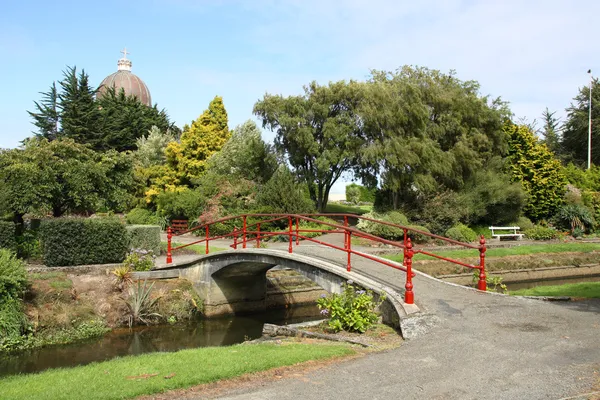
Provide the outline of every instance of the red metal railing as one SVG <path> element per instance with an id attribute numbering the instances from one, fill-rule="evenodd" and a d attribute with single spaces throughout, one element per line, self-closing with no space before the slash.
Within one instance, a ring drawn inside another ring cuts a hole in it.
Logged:
<path id="1" fill-rule="evenodd" d="M 415 275 L 412 271 L 412 262 L 415 254 L 422 254 L 459 265 L 467 268 L 479 270 L 478 290 L 486 291 L 485 261 L 486 243 L 482 235 L 478 246 L 461 242 L 408 227 L 351 214 L 246 214 L 224 218 L 206 223 L 185 231 L 174 234 L 171 227 L 167 227 L 167 264 L 172 263 L 172 252 L 196 244 L 205 243 L 205 253 L 209 255 L 209 242 L 221 239 L 233 238 L 233 244 L 229 246 L 236 250 L 240 244 L 238 241 L 241 236 L 241 248 L 246 248 L 250 239 L 255 242 L 256 248 L 260 247 L 261 239 L 273 236 L 288 236 L 288 252 L 293 253 L 293 244 L 299 245 L 300 239 L 312 242 L 342 251 L 347 253 L 346 271 L 351 271 L 351 258 L 353 254 L 406 272 L 405 293 L 405 303 L 414 305 L 414 296 L 412 279 Z M 435 254 L 425 249 L 415 249 L 409 236 L 409 232 L 427 236 L 448 243 L 479 251 L 479 264 L 475 265 Z M 352 249 L 352 236 L 371 240 L 403 249 L 403 265 L 401 266 L 363 252 Z M 403 242 L 398 242 L 384 239 L 349 226 L 348 218 L 360 219 L 403 230 Z M 304 233 L 315 233 L 335 233 L 344 234 L 344 247 L 302 235 Z M 172 247 L 172 237 L 199 230 L 204 230 L 204 238 L 193 242 Z M 210 226 L 241 219 L 241 230 L 234 225 L 232 231 L 225 234 L 210 236 Z M 307 229 L 300 226 L 301 221 L 311 222 L 327 226 L 332 229 Z M 277 223 L 286 229 L 273 231 L 261 230 L 267 224 Z M 315 219 L 320 217 L 335 218 L 343 219 L 343 225 Z M 248 224 L 248 218 L 260 220 Z"/>

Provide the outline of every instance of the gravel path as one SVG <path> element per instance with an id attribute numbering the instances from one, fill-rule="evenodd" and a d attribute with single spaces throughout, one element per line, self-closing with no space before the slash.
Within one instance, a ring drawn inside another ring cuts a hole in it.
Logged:
<path id="1" fill-rule="evenodd" d="M 341 363 L 312 372 L 300 377 L 285 377 L 262 386 L 230 392 L 224 399 L 370 399 L 559 399 L 593 391 L 600 379 L 600 303 L 599 299 L 575 302 L 549 302 L 483 293 L 447 284 L 419 274 L 414 280 L 415 300 L 423 311 L 439 317 L 439 323 L 427 334 L 406 342 L 400 348 Z M 401 289 L 404 283 L 404 273 L 354 256 L 352 269 Z M 345 256 L 340 252 L 323 247 L 303 243 L 293 251 L 342 263 Z M 331 241 L 342 240 L 328 235 Z"/>

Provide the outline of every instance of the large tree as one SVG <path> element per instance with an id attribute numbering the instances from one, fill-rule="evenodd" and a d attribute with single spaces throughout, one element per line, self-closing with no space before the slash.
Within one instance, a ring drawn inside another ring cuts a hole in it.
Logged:
<path id="1" fill-rule="evenodd" d="M 475 172 L 485 167 L 492 160 L 506 153 L 507 146 L 501 123 L 509 114 L 505 104 L 498 99 L 492 101 L 487 97 L 479 95 L 479 83 L 472 81 L 460 81 L 453 72 L 446 74 L 436 70 L 407 66 L 395 72 L 373 71 L 360 112 L 369 144 L 362 149 L 360 173 L 367 183 L 378 179 L 381 187 L 388 195 L 387 204 L 393 208 L 404 206 L 412 208 L 422 205 L 424 199 L 447 190 L 460 191 Z"/>
<path id="2" fill-rule="evenodd" d="M 23 214 L 30 213 L 45 215 L 49 213 L 56 217 L 69 213 L 89 213 L 102 210 L 124 211 L 128 208 L 130 200 L 129 193 L 133 184 L 131 156 L 117 152 L 97 153 L 85 146 L 78 144 L 71 139 L 58 139 L 51 142 L 45 139 L 30 139 L 20 148 L 2 151 L 0 155 L 0 185 L 4 194 L 3 198 L 9 202 L 4 206 L 14 213 L 16 222 L 22 222 Z"/>
<path id="3" fill-rule="evenodd" d="M 542 114 L 542 118 L 543 124 L 542 133 L 544 138 L 542 143 L 545 143 L 549 150 L 556 154 L 560 154 L 560 119 L 555 116 L 556 112 L 550 112 L 547 107 Z"/>
<path id="4" fill-rule="evenodd" d="M 508 160 L 508 169 L 514 182 L 520 182 L 528 196 L 528 201 L 524 208 L 526 216 L 536 221 L 550 217 L 562 204 L 567 182 L 560 163 L 544 143 L 540 142 L 529 127 L 508 122 L 504 125 L 504 131 L 508 138 L 509 147 Z"/>
<path id="5" fill-rule="evenodd" d="M 364 143 L 357 109 L 362 97 L 363 85 L 356 82 L 339 81 L 323 87 L 314 82 L 305 87 L 303 95 L 286 97 L 268 94 L 254 105 L 254 113 L 262 119 L 262 125 L 276 132 L 275 142 L 276 148 L 284 154 L 297 175 L 307 184 L 310 196 L 319 211 L 323 211 L 327 205 L 330 189 L 343 173 L 351 170 L 356 164 L 358 152 Z"/>
<path id="6" fill-rule="evenodd" d="M 579 89 L 579 93 L 574 99 L 567 111 L 567 117 L 562 137 L 561 148 L 563 158 L 568 161 L 572 161 L 579 165 L 583 165 L 587 164 L 588 144 L 589 120 L 590 92 L 590 86 L 589 85 Z M 594 164 L 600 165 L 600 83 L 597 78 L 592 81 L 592 160 Z"/>

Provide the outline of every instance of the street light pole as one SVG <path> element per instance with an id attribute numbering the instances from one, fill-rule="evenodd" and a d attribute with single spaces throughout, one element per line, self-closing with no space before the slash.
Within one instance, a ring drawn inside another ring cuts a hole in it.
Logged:
<path id="1" fill-rule="evenodd" d="M 589 110 L 588 133 L 588 156 L 587 169 L 590 169 L 591 165 L 591 151 L 592 129 L 592 91 L 593 77 L 591 73 L 591 68 L 588 72 L 590 76 L 589 99 Z"/>

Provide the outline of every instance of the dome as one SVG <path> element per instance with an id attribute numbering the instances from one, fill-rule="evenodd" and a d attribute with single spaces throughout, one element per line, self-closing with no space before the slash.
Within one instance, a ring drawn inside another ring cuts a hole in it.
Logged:
<path id="1" fill-rule="evenodd" d="M 99 88 L 98 95 L 100 97 L 106 92 L 108 87 L 114 87 L 117 93 L 123 88 L 126 95 L 134 95 L 142 103 L 148 106 L 152 105 L 150 92 L 144 81 L 130 71 L 132 64 L 130 60 L 126 59 L 127 51 L 123 50 L 124 57 L 118 60 L 118 71 L 106 77 L 101 83 Z"/>

